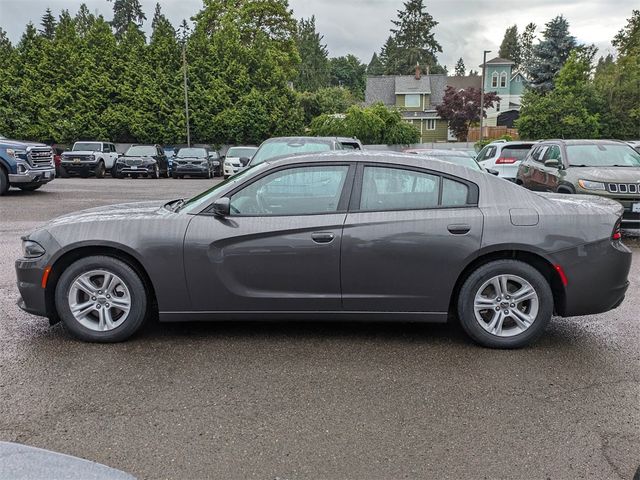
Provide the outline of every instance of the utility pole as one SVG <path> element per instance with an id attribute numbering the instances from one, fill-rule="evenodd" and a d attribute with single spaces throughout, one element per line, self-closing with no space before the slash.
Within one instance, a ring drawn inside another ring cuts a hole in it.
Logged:
<path id="1" fill-rule="evenodd" d="M 182 49 L 183 73 L 184 94 L 185 106 L 186 127 L 187 141 L 187 146 L 190 147 L 190 126 L 189 113 L 188 94 L 187 73 L 186 50 L 186 40 L 183 44 Z"/>
<path id="2" fill-rule="evenodd" d="M 491 51 L 485 50 L 483 53 L 482 77 L 481 84 L 480 113 L 480 141 L 484 140 L 484 130 L 483 132 L 484 124 L 484 92 L 485 86 L 486 64 L 486 57 L 488 53 L 491 53 Z"/>

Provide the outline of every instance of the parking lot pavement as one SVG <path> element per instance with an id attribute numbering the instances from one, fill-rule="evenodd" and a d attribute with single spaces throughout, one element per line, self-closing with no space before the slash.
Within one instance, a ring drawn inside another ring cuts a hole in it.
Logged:
<path id="1" fill-rule="evenodd" d="M 456 325 L 321 323 L 241 323 L 152 325 L 130 342 L 113 345 L 84 344 L 70 339 L 59 325 L 50 328 L 46 321 L 18 310 L 13 262 L 20 252 L 19 236 L 51 217 L 82 208 L 125 201 L 188 196 L 212 185 L 212 180 L 132 180 L 58 179 L 35 193 L 14 192 L 0 201 L 0 438 L 94 460 L 144 478 L 377 479 L 403 478 L 474 479 L 631 479 L 640 461 L 640 250 L 634 250 L 630 289 L 625 303 L 617 310 L 597 316 L 554 320 L 542 340 L 532 347 L 517 351 L 484 350 L 471 344 Z"/>

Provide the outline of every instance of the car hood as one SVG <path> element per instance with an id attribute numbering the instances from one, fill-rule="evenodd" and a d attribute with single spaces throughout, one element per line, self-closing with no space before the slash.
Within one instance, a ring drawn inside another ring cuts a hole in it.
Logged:
<path id="1" fill-rule="evenodd" d="M 637 183 L 640 183 L 640 167 L 572 167 L 566 171 L 577 178 L 587 180 L 606 182 Z"/>
<path id="2" fill-rule="evenodd" d="M 40 147 L 47 146 L 46 144 L 36 142 L 24 141 L 4 139 L 0 139 L 0 146 L 7 148 L 24 148 L 30 146 L 36 146 Z"/>
<path id="3" fill-rule="evenodd" d="M 83 155 L 91 155 L 95 153 L 95 151 L 85 150 L 81 150 L 83 151 L 71 151 L 63 152 L 62 155 L 64 156 Z"/>
<path id="4" fill-rule="evenodd" d="M 157 200 L 155 201 L 150 201 L 129 203 L 98 207 L 70 213 L 56 218 L 44 225 L 44 228 L 49 230 L 72 224 L 102 222 L 124 219 L 129 220 L 152 219 L 167 215 L 173 214 L 162 207 L 168 202 Z"/>

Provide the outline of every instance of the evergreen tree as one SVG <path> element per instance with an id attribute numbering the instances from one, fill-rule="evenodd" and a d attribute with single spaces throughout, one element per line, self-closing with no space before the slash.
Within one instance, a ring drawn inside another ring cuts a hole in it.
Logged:
<path id="1" fill-rule="evenodd" d="M 87 6 L 83 3 L 80 7 L 78 12 L 75 18 L 76 31 L 80 37 L 84 37 L 89 31 L 93 25 L 96 20 L 96 17 L 89 10 Z"/>
<path id="2" fill-rule="evenodd" d="M 191 32 L 191 29 L 186 19 L 183 19 L 179 27 L 177 32 L 180 43 L 185 44 Z"/>
<path id="3" fill-rule="evenodd" d="M 13 90 L 12 78 L 14 74 L 14 69 L 17 61 L 14 57 L 14 49 L 5 31 L 0 27 L 0 58 L 2 58 L 4 63 L 4 74 L 0 76 L 0 132 L 4 135 L 12 135 L 13 131 L 12 118 L 15 116 L 13 102 Z"/>
<path id="4" fill-rule="evenodd" d="M 341 86 L 349 89 L 353 95 L 360 99 L 364 99 L 364 92 L 366 84 L 366 74 L 367 66 L 361 63 L 359 59 L 351 54 L 346 56 L 331 58 L 329 62 L 330 76 L 330 84 L 334 86 Z"/>
<path id="5" fill-rule="evenodd" d="M 52 13 L 50 8 L 47 8 L 46 11 L 41 20 L 41 24 L 42 28 L 41 27 L 40 33 L 43 37 L 49 40 L 52 40 L 55 34 L 56 23 L 55 18 Z"/>
<path id="6" fill-rule="evenodd" d="M 535 23 L 529 23 L 520 35 L 518 40 L 519 46 L 520 59 L 519 66 L 522 71 L 527 72 L 532 68 L 534 56 L 533 51 L 533 44 L 536 34 L 535 32 L 537 27 Z"/>
<path id="7" fill-rule="evenodd" d="M 520 63 L 520 47 L 517 26 L 515 25 L 507 28 L 499 50 L 499 57 L 512 60 L 515 64 L 516 68 Z"/>
<path id="8" fill-rule="evenodd" d="M 139 30 L 146 18 L 139 0 L 108 0 L 113 2 L 113 11 L 114 15 L 111 24 L 115 31 L 115 34 L 118 39 L 122 38 L 131 26 L 132 24 Z"/>
<path id="9" fill-rule="evenodd" d="M 322 44 L 323 36 L 316 31 L 315 22 L 315 18 L 313 15 L 309 20 L 301 19 L 298 24 L 296 39 L 297 46 L 301 60 L 298 76 L 294 83 L 297 89 L 303 91 L 314 91 L 329 84 L 329 71 L 328 52 L 325 45 Z"/>
<path id="10" fill-rule="evenodd" d="M 376 53 L 374 52 L 366 71 L 367 75 L 380 75 L 384 74 L 384 65 Z"/>
<path id="11" fill-rule="evenodd" d="M 533 48 L 534 60 L 528 72 L 530 79 L 530 86 L 535 90 L 541 93 L 546 93 L 553 89 L 554 85 L 554 78 L 558 73 L 567 59 L 572 49 L 576 47 L 576 39 L 569 32 L 569 23 L 561 14 L 546 24 L 546 28 L 543 33 L 544 39 Z"/>
<path id="12" fill-rule="evenodd" d="M 456 63 L 454 73 L 457 76 L 465 76 L 466 74 L 466 68 L 463 60 L 461 56 Z"/>
<path id="13" fill-rule="evenodd" d="M 379 58 L 384 67 L 384 74 L 391 75 L 396 75 L 400 68 L 399 50 L 395 39 L 391 36 L 389 36 L 382 48 Z"/>
<path id="14" fill-rule="evenodd" d="M 410 74 L 414 72 L 416 64 L 427 67 L 432 74 L 444 70 L 439 65 L 436 57 L 437 53 L 442 52 L 442 47 L 435 39 L 433 30 L 438 24 L 426 10 L 423 0 L 407 0 L 404 4 L 404 9 L 398 11 L 398 19 L 391 22 L 396 27 L 391 29 L 397 48 L 397 68 L 389 72 L 395 74 Z"/>
<path id="15" fill-rule="evenodd" d="M 480 71 L 474 70 L 473 69 L 469 71 L 469 76 L 480 76 L 479 72 Z"/>

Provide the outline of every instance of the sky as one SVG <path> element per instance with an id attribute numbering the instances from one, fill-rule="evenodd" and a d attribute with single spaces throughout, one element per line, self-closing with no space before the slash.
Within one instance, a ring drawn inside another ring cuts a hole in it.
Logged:
<path id="1" fill-rule="evenodd" d="M 434 35 L 444 50 L 437 58 L 452 71 L 458 58 L 462 57 L 467 68 L 477 69 L 482 60 L 482 50 L 491 50 L 496 56 L 505 30 L 508 26 L 516 24 L 520 32 L 528 22 L 534 22 L 538 27 L 538 36 L 544 28 L 544 24 L 557 15 L 562 14 L 569 20 L 571 33 L 582 43 L 595 44 L 602 55 L 615 52 L 610 43 L 612 38 L 626 23 L 634 8 L 638 8 L 638 0 L 518 0 L 499 2 L 480 0 L 425 0 L 427 9 L 438 23 Z M 392 27 L 391 20 L 397 16 L 397 10 L 402 8 L 402 0 L 288 0 L 296 18 L 315 16 L 317 29 L 323 36 L 331 57 L 353 53 L 367 64 L 374 52 L 379 52 Z M 64 8 L 75 14 L 83 0 L 0 0 L 0 27 L 4 29 L 14 43 L 18 41 L 28 21 L 38 24 L 46 8 L 50 7 L 56 16 Z M 164 13 L 176 27 L 183 18 L 189 18 L 201 8 L 203 0 L 140 0 L 148 19 L 144 27 L 149 32 L 156 1 L 160 3 Z M 110 19 L 112 4 L 106 0 L 84 0 L 91 11 Z"/>

